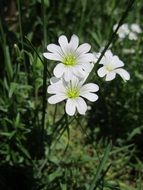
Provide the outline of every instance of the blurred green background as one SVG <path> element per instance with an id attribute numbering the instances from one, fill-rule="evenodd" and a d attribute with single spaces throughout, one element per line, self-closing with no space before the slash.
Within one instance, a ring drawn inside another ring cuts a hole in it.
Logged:
<path id="1" fill-rule="evenodd" d="M 46 89 L 49 83 L 49 78 L 46 72 L 46 66 L 51 73 L 56 63 L 44 60 L 42 53 L 46 51 L 46 46 L 50 43 L 56 43 L 59 36 L 64 33 L 69 39 L 73 33 L 80 37 L 80 43 L 86 42 L 92 44 L 92 51 L 99 52 L 101 48 L 106 45 L 112 32 L 113 25 L 118 23 L 128 4 L 129 0 L 58 0 L 16 0 L 0 0 L 0 56 L 1 60 L 0 67 L 0 190 L 104 190 L 142 190 L 143 188 L 143 88 L 143 33 L 139 34 L 137 40 L 131 40 L 127 39 L 121 40 L 116 36 L 112 43 L 111 49 L 125 64 L 125 68 L 129 71 L 131 78 L 126 84 L 121 78 L 117 77 L 114 81 L 106 82 L 97 76 L 96 71 L 94 77 L 94 82 L 100 86 L 99 97 L 98 101 L 90 105 L 90 109 L 84 117 L 79 115 L 72 119 L 70 118 L 67 125 L 67 118 L 64 114 L 64 108 L 62 103 L 57 106 L 46 105 L 47 93 L 45 98 Z M 142 0 L 136 0 L 125 19 L 123 23 L 138 23 L 143 30 L 143 5 Z M 106 149 L 109 141 L 112 141 L 112 147 L 103 168 L 100 162 L 105 155 Z M 43 126 L 43 118 L 44 108 L 46 108 L 45 121 Z M 91 186 L 94 177 L 97 179 L 93 189 Z M 46 81 L 43 85 L 44 76 L 47 77 Z M 99 167 L 103 169 L 99 173 Z"/>

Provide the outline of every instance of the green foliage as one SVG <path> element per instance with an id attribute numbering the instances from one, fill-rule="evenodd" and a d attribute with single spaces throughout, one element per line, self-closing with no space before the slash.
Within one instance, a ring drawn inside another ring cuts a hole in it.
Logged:
<path id="1" fill-rule="evenodd" d="M 73 0 L 60 1 L 52 0 L 34 0 L 30 1 L 17 1 L 16 8 L 19 8 L 18 19 L 13 15 L 13 20 L 16 19 L 16 25 L 11 19 L 11 23 L 8 22 L 9 15 L 2 10 L 0 14 L 5 14 L 0 21 L 0 53 L 1 57 L 0 72 L 0 189 L 5 190 L 9 189 L 14 190 L 18 189 L 31 190 L 95 190 L 141 190 L 143 185 L 142 170 L 143 166 L 142 161 L 142 142 L 143 122 L 142 118 L 143 112 L 143 78 L 142 55 L 143 51 L 142 46 L 143 38 L 141 33 L 137 41 L 130 41 L 126 39 L 123 41 L 118 40 L 117 36 L 112 42 L 112 49 L 124 62 L 131 75 L 131 79 L 128 83 L 124 83 L 118 78 L 111 82 L 106 83 L 93 72 L 93 78 L 100 86 L 99 99 L 96 103 L 91 105 L 91 109 L 85 117 L 77 116 L 69 119 L 64 112 L 62 105 L 53 106 L 47 105 L 47 95 L 46 91 L 55 62 L 45 62 L 42 57 L 46 44 L 56 42 L 58 36 L 62 34 L 69 36 L 74 33 L 80 36 L 81 42 L 85 41 L 92 44 L 93 50 L 97 52 L 101 48 L 108 44 L 113 25 L 119 22 L 127 6 L 127 1 L 107 0 L 81 0 L 77 1 Z M 136 1 L 124 22 L 135 23 L 139 23 L 143 29 L 141 13 L 143 7 L 141 1 Z M 113 142 L 112 150 L 110 145 L 109 141 Z M 7 2 L 5 8 L 9 8 Z M 95 69 L 99 66 L 95 65 Z"/>

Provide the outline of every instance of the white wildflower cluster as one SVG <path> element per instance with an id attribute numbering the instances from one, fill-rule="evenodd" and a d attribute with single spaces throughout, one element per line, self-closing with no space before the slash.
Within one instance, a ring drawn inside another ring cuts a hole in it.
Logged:
<path id="1" fill-rule="evenodd" d="M 77 112 L 82 115 L 84 115 L 88 109 L 85 99 L 90 100 L 88 101 L 94 102 L 98 99 L 98 95 L 96 93 L 99 89 L 98 85 L 93 83 L 89 83 L 85 84 L 86 80 L 98 59 L 101 54 L 99 53 L 90 53 L 91 46 L 87 42 L 79 46 L 79 39 L 76 35 L 72 35 L 72 36 L 69 42 L 66 36 L 63 35 L 58 38 L 59 45 L 49 44 L 47 47 L 48 52 L 44 53 L 44 57 L 50 60 L 54 60 L 58 62 L 53 71 L 54 77 L 51 78 L 50 83 L 51 83 L 48 87 L 47 92 L 52 95 L 48 100 L 49 104 L 54 104 L 58 103 L 62 101 L 66 101 L 65 111 L 68 115 L 73 116 Z M 125 64 L 117 57 L 112 54 L 111 50 L 107 50 L 99 63 L 103 65 L 97 72 L 100 78 L 106 76 L 105 79 L 107 81 L 113 80 L 118 73 L 124 80 L 129 80 L 130 76 L 128 72 L 122 68 Z"/>
<path id="2" fill-rule="evenodd" d="M 135 23 L 131 24 L 123 23 L 125 24 L 121 25 L 117 32 L 118 35 L 120 39 L 128 38 L 130 40 L 137 40 L 138 38 L 138 34 L 142 33 L 142 31 L 139 25 Z M 114 32 L 115 31 L 118 25 L 116 23 L 113 27 Z"/>

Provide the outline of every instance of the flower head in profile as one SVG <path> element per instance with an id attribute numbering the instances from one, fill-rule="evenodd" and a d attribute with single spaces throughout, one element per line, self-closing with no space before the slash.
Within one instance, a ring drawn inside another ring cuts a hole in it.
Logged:
<path id="1" fill-rule="evenodd" d="M 130 75 L 129 74 L 126 70 L 122 68 L 124 65 L 124 63 L 120 60 L 118 56 L 112 54 L 111 50 L 107 50 L 105 54 L 102 58 L 100 62 L 98 63 L 103 65 L 97 72 L 99 76 L 99 77 L 103 77 L 106 76 L 105 80 L 108 81 L 109 81 L 113 80 L 116 76 L 116 74 L 119 74 L 122 78 L 125 81 L 130 79 Z M 97 54 L 96 55 L 97 57 Z"/>
<path id="2" fill-rule="evenodd" d="M 96 101 L 98 98 L 99 97 L 95 94 L 99 89 L 98 85 L 91 83 L 85 84 L 84 85 L 82 80 L 81 82 L 78 78 L 74 77 L 71 80 L 67 82 L 62 79 L 61 79 L 56 82 L 52 82 L 52 83 L 48 88 L 48 93 L 50 94 L 54 94 L 48 100 L 49 103 L 51 104 L 55 104 L 60 102 L 64 100 L 66 100 L 66 103 L 65 110 L 68 115 L 72 116 L 75 114 L 76 110 L 82 115 L 84 115 L 88 108 L 86 103 L 84 99 L 86 99 L 92 102 Z"/>
<path id="3" fill-rule="evenodd" d="M 128 36 L 129 32 L 130 32 L 128 24 L 124 23 L 126 24 L 121 25 L 118 30 L 117 33 L 119 37 L 119 38 L 123 39 L 127 37 L 125 36 Z M 119 24 L 115 24 L 113 27 L 114 32 L 115 31 L 118 25 Z"/>
<path id="4" fill-rule="evenodd" d="M 137 23 L 133 23 L 132 25 L 131 23 L 131 28 L 132 32 L 139 33 L 137 34 L 142 33 L 142 31 L 140 27 Z"/>
<path id="5" fill-rule="evenodd" d="M 43 53 L 44 57 L 50 60 L 54 60 L 59 62 L 54 69 L 54 75 L 58 78 L 64 78 L 65 81 L 70 81 L 73 75 L 78 77 L 79 75 L 80 77 L 85 75 L 85 73 L 89 71 L 91 66 L 90 67 L 90 62 L 94 61 L 95 59 L 92 53 L 88 53 L 91 48 L 91 46 L 87 43 L 85 43 L 81 45 L 79 45 L 79 39 L 76 35 L 72 35 L 72 36 L 69 42 L 66 36 L 63 35 L 58 38 L 59 45 L 51 44 L 50 43 L 47 47 L 47 50 L 50 52 Z"/>
<path id="6" fill-rule="evenodd" d="M 133 23 L 132 25 L 131 23 L 130 30 L 131 30 L 129 34 L 129 39 L 132 40 L 137 40 L 138 38 L 138 33 L 139 35 L 142 31 L 139 25 L 135 23 Z"/>

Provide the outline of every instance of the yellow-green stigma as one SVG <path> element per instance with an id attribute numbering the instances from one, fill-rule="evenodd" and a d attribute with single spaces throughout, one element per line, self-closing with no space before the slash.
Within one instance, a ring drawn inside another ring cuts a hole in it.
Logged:
<path id="1" fill-rule="evenodd" d="M 113 70 L 113 66 L 111 64 L 107 64 L 109 65 L 106 65 L 106 68 L 109 72 Z"/>
<path id="2" fill-rule="evenodd" d="M 65 65 L 70 66 L 76 65 L 76 57 L 72 55 L 68 55 L 64 58 L 63 62 Z"/>
<path id="3" fill-rule="evenodd" d="M 72 98 L 73 99 L 79 97 L 79 90 L 74 88 L 75 89 L 72 88 L 70 89 L 68 89 L 67 94 L 68 98 Z"/>

